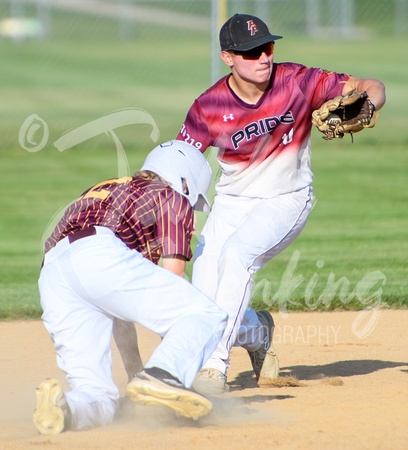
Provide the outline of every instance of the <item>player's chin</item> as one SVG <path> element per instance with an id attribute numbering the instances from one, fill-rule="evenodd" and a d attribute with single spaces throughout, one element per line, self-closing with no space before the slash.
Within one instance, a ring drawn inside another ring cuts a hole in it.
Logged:
<path id="1" fill-rule="evenodd" d="M 257 71 L 256 76 L 258 84 L 259 83 L 263 83 L 269 81 L 271 75 L 271 71 L 268 67 L 267 69 L 264 69 Z"/>

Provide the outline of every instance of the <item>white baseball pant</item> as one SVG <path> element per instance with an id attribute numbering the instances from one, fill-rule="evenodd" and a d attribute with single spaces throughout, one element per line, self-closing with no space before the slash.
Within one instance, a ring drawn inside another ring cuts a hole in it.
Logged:
<path id="1" fill-rule="evenodd" d="M 306 223 L 313 203 L 312 188 L 309 186 L 299 191 L 270 198 L 252 198 L 218 194 L 215 199 L 212 209 L 200 235 L 195 253 L 192 282 L 195 286 L 216 302 L 228 315 L 228 322 L 224 334 L 210 359 L 203 366 L 217 369 L 225 374 L 229 366 L 229 352 L 233 345 L 239 345 L 250 351 L 257 350 L 261 345 L 264 331 L 255 311 L 248 307 L 253 285 L 252 276 L 266 263 L 282 251 L 300 234 Z"/>
<path id="2" fill-rule="evenodd" d="M 145 367 L 160 367 L 178 378 L 186 387 L 190 387 L 197 372 L 215 349 L 226 325 L 226 314 L 213 302 L 184 279 L 152 263 L 136 251 L 130 249 L 107 228 L 97 227 L 97 235 L 80 239 L 70 244 L 68 238 L 62 240 L 46 254 L 39 281 L 44 324 L 53 340 L 57 355 L 58 366 L 66 373 L 67 381 L 72 389 L 65 394 L 73 419 L 72 429 L 79 430 L 112 422 L 116 410 L 119 391 L 112 378 L 111 332 L 114 317 L 140 324 L 162 336 L 163 340 L 154 352 Z"/>

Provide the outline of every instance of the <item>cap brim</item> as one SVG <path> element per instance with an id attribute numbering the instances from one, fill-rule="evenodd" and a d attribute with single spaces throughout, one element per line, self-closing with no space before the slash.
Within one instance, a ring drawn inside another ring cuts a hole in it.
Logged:
<path id="1" fill-rule="evenodd" d="M 259 37 L 259 38 L 233 48 L 228 49 L 227 51 L 248 51 L 265 44 L 268 43 L 273 42 L 276 40 L 284 38 L 282 36 L 274 35 L 269 35 L 267 36 Z"/>

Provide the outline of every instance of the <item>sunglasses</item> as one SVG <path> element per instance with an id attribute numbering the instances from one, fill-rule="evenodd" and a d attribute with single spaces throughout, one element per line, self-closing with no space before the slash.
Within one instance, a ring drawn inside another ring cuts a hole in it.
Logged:
<path id="1" fill-rule="evenodd" d="M 245 59 L 257 59 L 264 53 L 268 56 L 269 56 L 273 53 L 274 49 L 274 42 L 270 42 L 270 43 L 265 44 L 250 50 L 246 51 L 231 51 L 233 54 L 242 56 Z"/>

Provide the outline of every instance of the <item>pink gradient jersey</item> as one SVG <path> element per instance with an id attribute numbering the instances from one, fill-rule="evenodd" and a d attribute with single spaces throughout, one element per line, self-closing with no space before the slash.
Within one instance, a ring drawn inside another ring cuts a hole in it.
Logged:
<path id="1" fill-rule="evenodd" d="M 256 105 L 247 104 L 235 95 L 228 83 L 229 75 L 223 78 L 196 99 L 189 111 L 177 139 L 193 144 L 203 152 L 210 146 L 219 148 L 218 159 L 222 169 L 222 174 L 216 188 L 218 193 L 266 198 L 302 189 L 311 183 L 313 179 L 310 161 L 310 139 L 312 124 L 311 119 L 313 110 L 317 109 L 327 100 L 341 94 L 344 85 L 339 82 L 348 80 L 349 76 L 293 63 L 279 63 L 274 65 L 270 85 Z"/>

